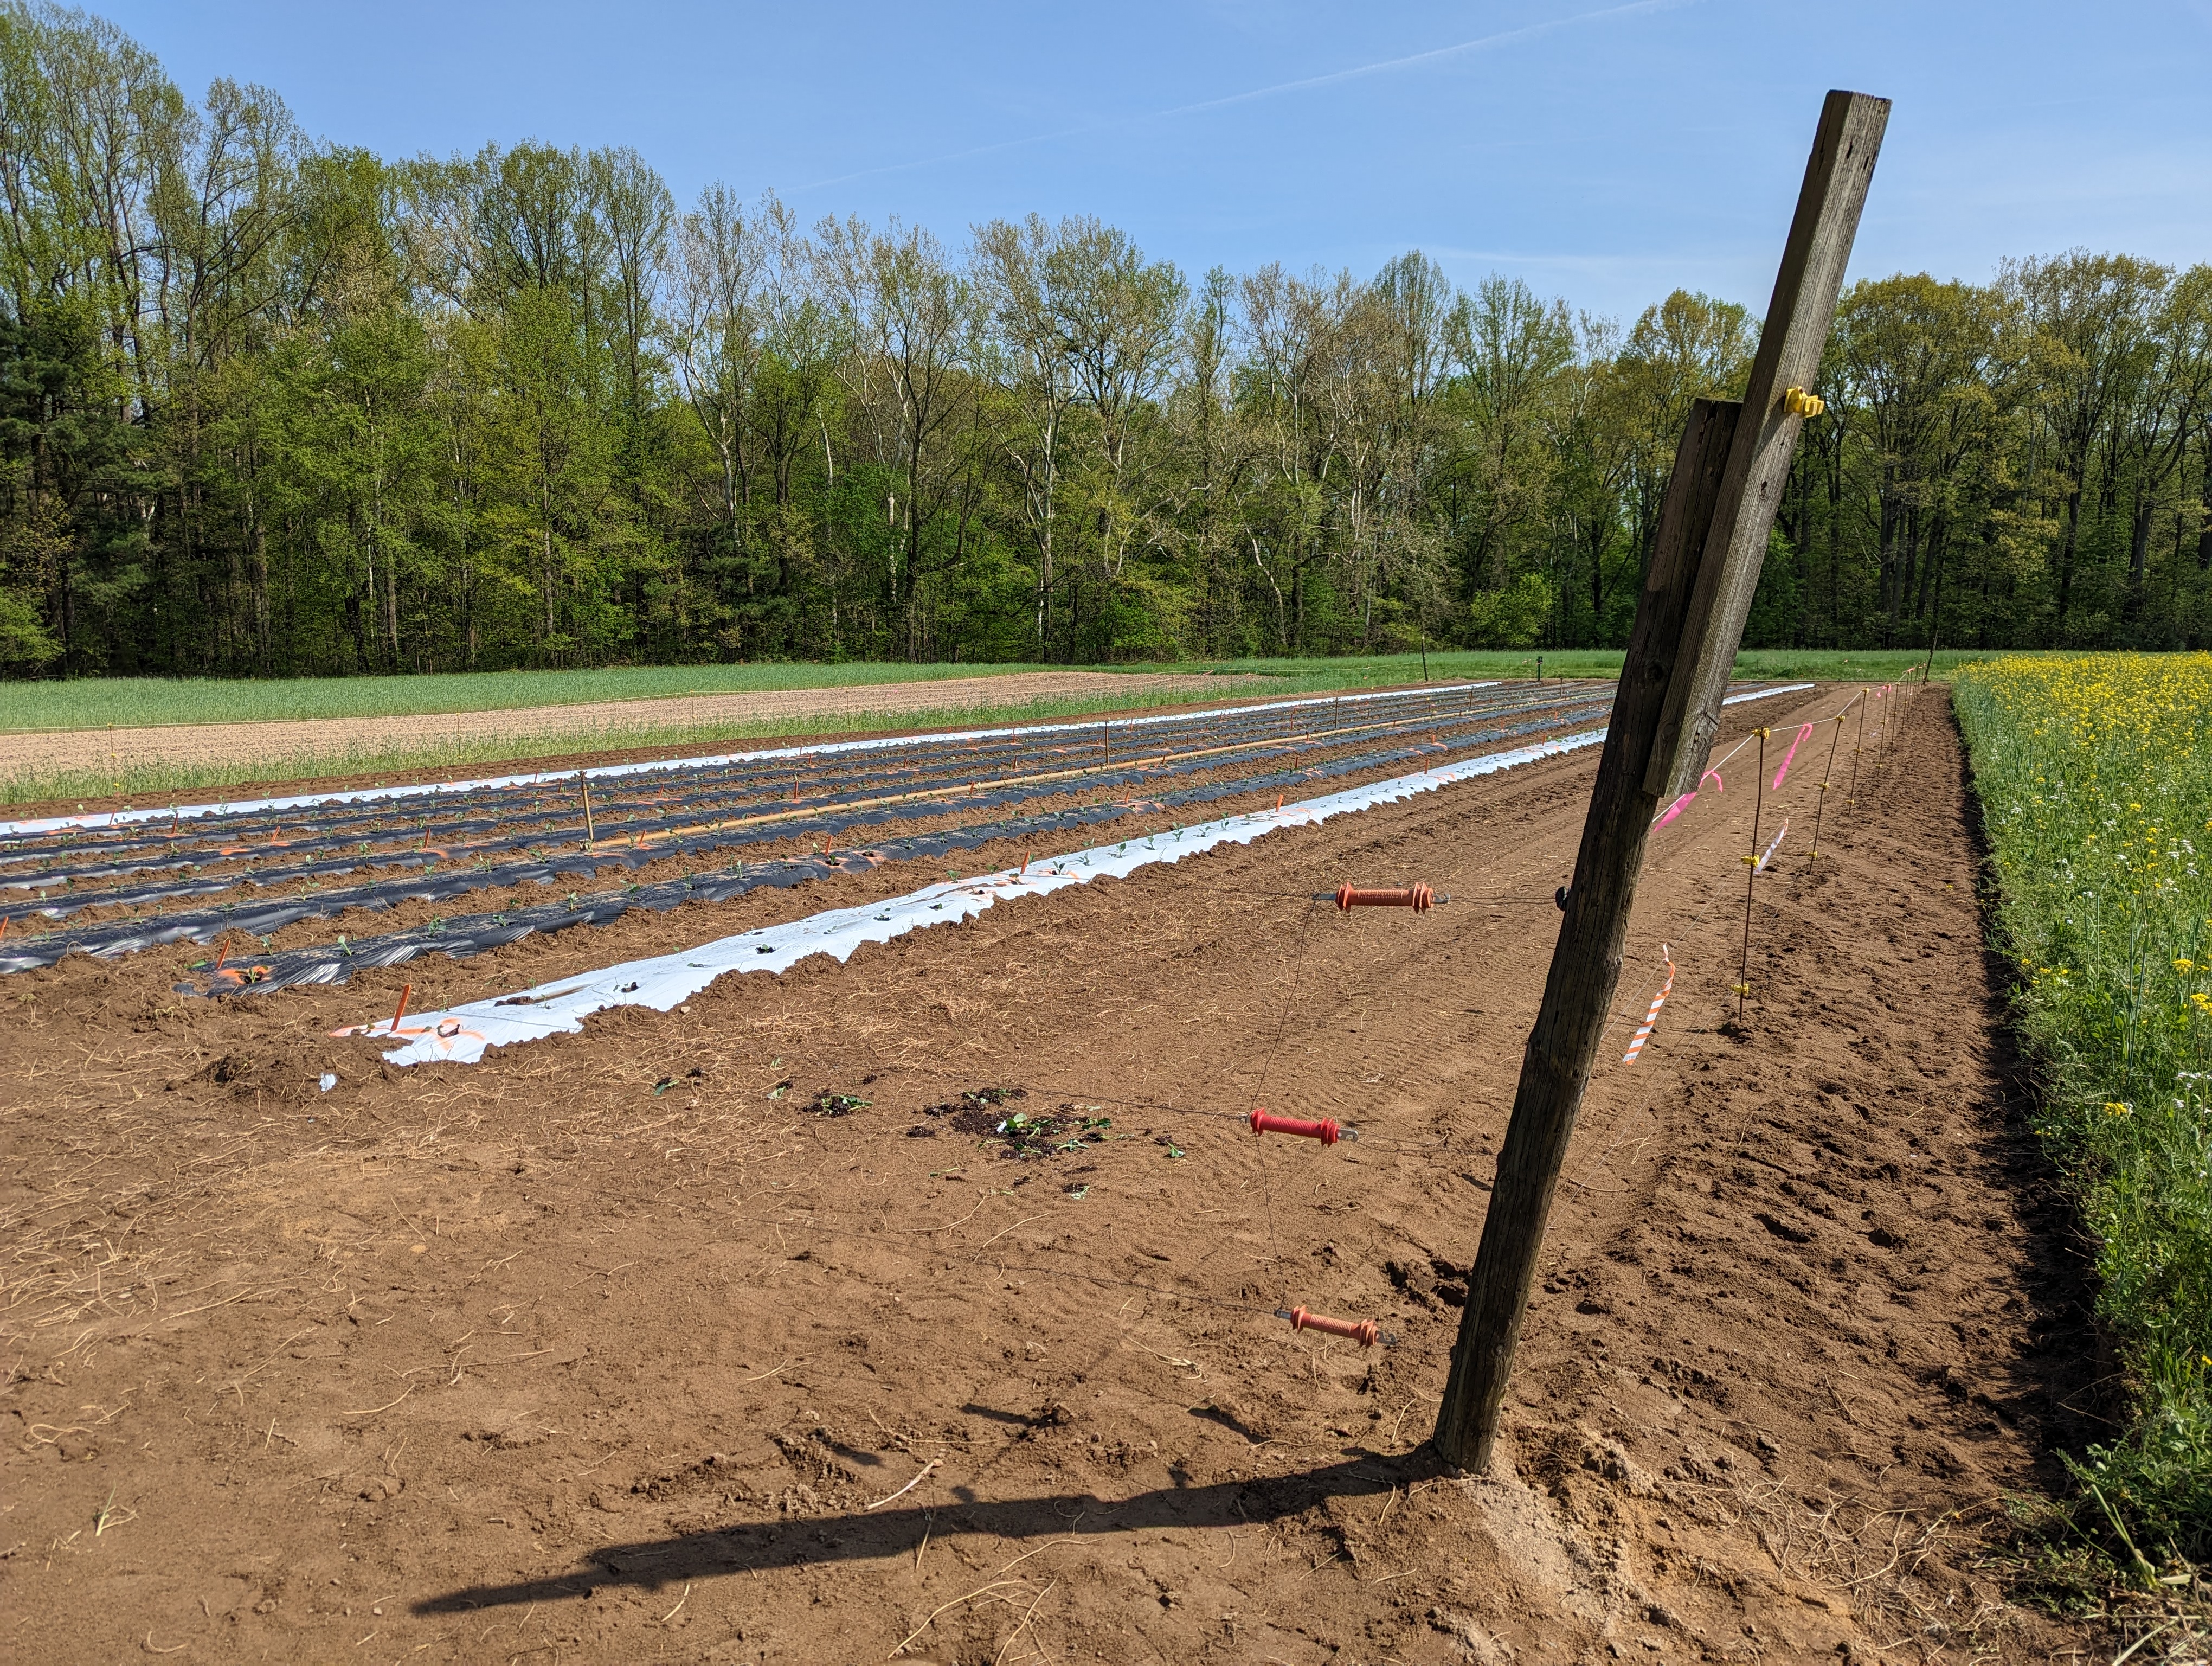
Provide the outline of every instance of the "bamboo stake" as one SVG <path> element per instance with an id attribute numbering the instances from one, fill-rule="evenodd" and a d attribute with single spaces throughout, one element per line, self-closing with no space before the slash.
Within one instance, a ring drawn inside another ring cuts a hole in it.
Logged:
<path id="1" fill-rule="evenodd" d="M 1747 868 L 1746 903 L 1739 982 L 1736 988 L 1739 999 L 1739 1022 L 1744 1016 L 1748 992 L 1747 970 L 1752 919 L 1765 776 L 1764 768 L 1765 745 L 1770 731 L 1763 726 L 1755 732 L 1759 741 L 1759 770 L 1755 786 L 1754 812 L 1749 853 L 1744 859 Z"/>

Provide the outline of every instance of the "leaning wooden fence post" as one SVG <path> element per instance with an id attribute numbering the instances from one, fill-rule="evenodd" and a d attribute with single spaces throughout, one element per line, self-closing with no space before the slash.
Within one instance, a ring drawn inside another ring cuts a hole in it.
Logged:
<path id="1" fill-rule="evenodd" d="M 1613 996 L 1646 837 L 1659 807 L 1692 788 L 1704 771 L 1802 416 L 1816 375 L 1889 109 L 1887 100 L 1837 91 L 1826 98 L 1743 404 L 1702 400 L 1694 406 L 1680 442 L 1618 690 L 1543 999 L 1528 1041 L 1433 1440 L 1447 1462 L 1475 1474 L 1486 1470 L 1556 1186 Z"/>

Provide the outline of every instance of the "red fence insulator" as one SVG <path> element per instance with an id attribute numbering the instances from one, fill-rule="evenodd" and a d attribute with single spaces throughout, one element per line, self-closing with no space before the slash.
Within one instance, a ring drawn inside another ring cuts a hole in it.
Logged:
<path id="1" fill-rule="evenodd" d="M 1255 1107 L 1249 1116 L 1249 1123 L 1255 1136 L 1270 1132 L 1318 1140 L 1324 1146 L 1334 1145 L 1340 1137 L 1339 1124 L 1332 1119 L 1312 1121 L 1280 1116 Z"/>
<path id="2" fill-rule="evenodd" d="M 1341 911 L 1356 907 L 1409 907 L 1417 912 L 1425 911 L 1432 905 L 1434 899 L 1433 889 L 1426 884 L 1418 884 L 1407 888 L 1358 888 L 1347 882 L 1340 886 L 1335 893 L 1336 904 Z"/>
<path id="3" fill-rule="evenodd" d="M 1302 1306 L 1292 1310 L 1277 1310 L 1277 1316 L 1289 1320 L 1295 1330 L 1311 1329 L 1353 1340 L 1363 1347 L 1373 1347 L 1380 1338 L 1379 1328 L 1372 1320 L 1352 1321 L 1311 1314 Z"/>

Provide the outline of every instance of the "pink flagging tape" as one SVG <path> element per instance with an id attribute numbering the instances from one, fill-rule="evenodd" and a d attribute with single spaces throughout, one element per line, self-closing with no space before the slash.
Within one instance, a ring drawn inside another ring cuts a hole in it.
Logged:
<path id="1" fill-rule="evenodd" d="M 1635 1062 L 1652 1033 L 1661 1010 L 1671 990 L 1675 975 L 1675 966 L 1671 958 L 1671 945 L 1662 945 L 1662 955 L 1667 969 L 1666 978 L 1652 1001 L 1644 1022 L 1633 1036 L 1623 1060 L 1624 1064 Z"/>
<path id="2" fill-rule="evenodd" d="M 1697 787 L 1677 800 L 1653 823 L 1650 830 L 1655 831 L 1668 825 L 1680 816 L 1698 795 L 1706 781 L 1714 782 L 1716 793 L 1725 793 L 1725 782 L 1720 772 L 1731 760 L 1764 731 L 1759 731 L 1741 740 L 1724 757 L 1706 767 L 1700 777 Z M 1808 685 L 1801 684 L 1785 691 L 1796 691 Z M 1808 724 L 1799 738 L 1811 730 Z"/>
<path id="3" fill-rule="evenodd" d="M 1812 733 L 1814 725 L 1807 722 L 1799 729 L 1772 780 L 1772 787 L 1777 790 L 1781 787 L 1798 748 Z"/>
<path id="4" fill-rule="evenodd" d="M 1787 832 L 1789 823 L 1786 819 L 1755 865 L 1753 873 L 1765 871 Z"/>

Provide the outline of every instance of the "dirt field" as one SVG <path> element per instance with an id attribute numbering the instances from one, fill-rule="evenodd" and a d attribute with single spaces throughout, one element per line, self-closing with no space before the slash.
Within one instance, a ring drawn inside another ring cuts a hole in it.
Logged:
<path id="1" fill-rule="evenodd" d="M 2063 1221 L 2020 1123 L 1976 908 L 1961 752 L 1938 692 L 1915 705 L 1892 763 L 1825 832 L 1816 869 L 1797 830 L 1759 892 L 1747 1023 L 1732 1018 L 1751 795 L 1709 796 L 1654 840 L 1612 1035 L 1572 1152 L 1492 1474 L 1455 1480 L 1423 1456 L 1462 1290 L 1596 759 L 1593 751 L 865 949 L 848 964 L 726 980 L 672 1015 L 629 1010 L 471 1066 L 394 1070 L 325 1031 L 387 1011 L 403 973 L 219 1004 L 175 996 L 183 948 L 5 979 L 7 1465 L 0 1539 L 9 1651 L 21 1660 L 593 1661 L 1255 1662 L 2047 1659 L 2092 1640 L 2002 1602 L 1979 1547 L 2002 1491 L 2052 1483 L 2055 1446 L 2082 1443 L 2094 1360 Z M 684 909 L 404 970 L 424 1010 L 760 923 Z M 1450 907 L 1338 915 L 1303 900 L 1343 880 L 1431 882 Z M 1257 1142 L 1231 1117 L 1254 1104 L 1355 1124 L 1358 1143 Z M 787 918 L 935 878 L 882 870 L 760 900 Z M 1286 1305 L 1380 1320 L 1397 1345 L 1365 1353 L 1273 1318 Z M 1619 1055 L 1659 980 L 1662 941 L 1681 970 L 1651 1046 L 1629 1067 Z M 1724 737 L 1834 709 L 1827 690 L 1731 710 Z M 1057 1118 L 1020 1153 L 991 1129 L 1012 1112 Z"/>
<path id="2" fill-rule="evenodd" d="M 295 758 L 342 758 L 349 753 L 395 751 L 455 742 L 611 735 L 661 727 L 677 728 L 858 714 L 888 715 L 1022 705 L 1028 702 L 1084 697 L 1178 695 L 1206 700 L 1263 695 L 1271 679 L 1255 677 L 1052 672 L 931 681 L 611 702 L 435 715 L 380 717 L 371 721 L 303 721 L 0 734 L 0 776 L 123 769 L 173 761 L 183 748 L 198 761 L 244 766 Z"/>

